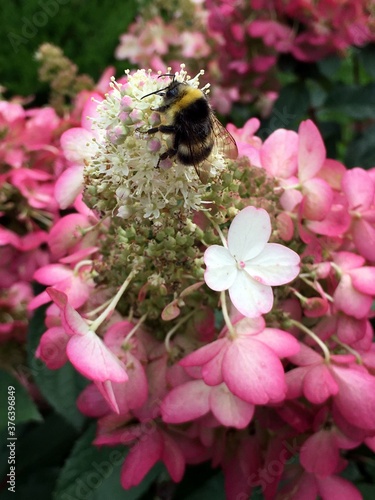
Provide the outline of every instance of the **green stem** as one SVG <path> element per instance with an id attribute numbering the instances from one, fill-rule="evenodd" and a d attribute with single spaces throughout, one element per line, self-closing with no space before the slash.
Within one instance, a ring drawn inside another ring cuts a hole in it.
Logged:
<path id="1" fill-rule="evenodd" d="M 95 332 L 102 323 L 115 309 L 124 292 L 131 281 L 138 271 L 138 270 L 133 269 L 126 279 L 116 294 L 111 301 L 108 306 L 98 318 L 94 321 L 90 327 L 90 331 L 91 330 Z"/>
<path id="2" fill-rule="evenodd" d="M 292 319 L 290 323 L 298 328 L 309 336 L 319 345 L 322 350 L 324 354 L 325 361 L 328 363 L 330 360 L 330 352 L 328 348 L 324 343 L 317 335 L 304 325 L 301 323 L 297 321 Z"/>
<path id="3" fill-rule="evenodd" d="M 170 340 L 173 335 L 194 313 L 194 311 L 192 311 L 184 317 L 170 330 L 169 330 L 167 334 L 164 342 L 165 342 L 166 351 L 169 353 L 171 352 L 170 341 Z"/>
<path id="4" fill-rule="evenodd" d="M 225 291 L 222 291 L 220 297 L 221 297 L 221 301 L 222 311 L 225 323 L 227 327 L 231 338 L 235 338 L 236 334 L 235 330 L 231 322 L 228 311 L 227 307 Z"/>

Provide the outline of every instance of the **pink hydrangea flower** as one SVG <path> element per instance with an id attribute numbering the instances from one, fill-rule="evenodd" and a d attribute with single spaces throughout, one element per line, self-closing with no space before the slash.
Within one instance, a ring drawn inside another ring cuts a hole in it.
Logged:
<path id="1" fill-rule="evenodd" d="M 224 329 L 219 339 L 193 352 L 179 362 L 185 368 L 197 366 L 201 367 L 201 376 L 207 385 L 214 386 L 225 383 L 233 394 L 247 403 L 256 404 L 263 404 L 279 402 L 284 399 L 286 392 L 283 367 L 279 359 L 299 350 L 299 346 L 294 337 L 283 331 L 265 327 L 264 321 L 261 317 L 254 319 L 240 319 L 234 325 L 234 335 Z"/>

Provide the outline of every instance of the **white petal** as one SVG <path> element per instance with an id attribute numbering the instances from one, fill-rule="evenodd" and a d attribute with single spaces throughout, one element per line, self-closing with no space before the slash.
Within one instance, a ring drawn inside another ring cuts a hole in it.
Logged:
<path id="1" fill-rule="evenodd" d="M 240 211 L 233 220 L 228 232 L 228 247 L 231 254 L 235 257 L 237 261 L 245 261 L 251 259 L 260 253 L 268 241 L 271 233 L 271 227 L 270 218 L 267 212 L 263 209 L 259 209 L 249 206 Z"/>
<path id="2" fill-rule="evenodd" d="M 251 278 L 244 270 L 239 271 L 233 284 L 229 289 L 229 296 L 234 306 L 246 317 L 257 317 L 270 311 L 273 304 L 273 296 L 272 287 L 259 283 Z"/>
<path id="3" fill-rule="evenodd" d="M 300 258 L 296 252 L 280 244 L 268 243 L 259 255 L 247 262 L 246 261 L 245 271 L 257 281 L 260 283 L 273 286 L 280 285 L 290 282 L 298 275 L 300 268 Z"/>
<path id="4" fill-rule="evenodd" d="M 235 261 L 227 249 L 218 245 L 211 245 L 205 252 L 204 257 L 204 261 L 207 267 L 204 276 L 206 284 L 212 289 L 216 291 L 220 291 L 228 289 L 233 283 L 238 272 L 237 266 Z"/>

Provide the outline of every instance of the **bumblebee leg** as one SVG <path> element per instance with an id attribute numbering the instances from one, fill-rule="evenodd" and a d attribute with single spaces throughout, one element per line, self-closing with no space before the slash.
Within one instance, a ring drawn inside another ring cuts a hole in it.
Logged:
<path id="1" fill-rule="evenodd" d="M 160 153 L 159 159 L 157 163 L 156 168 L 160 168 L 159 167 L 160 162 L 168 158 L 172 158 L 173 157 L 177 154 L 177 150 L 173 148 L 169 148 L 168 150 L 161 154 Z"/>
<path id="2" fill-rule="evenodd" d="M 144 133 L 149 134 L 153 134 L 159 131 L 159 127 L 156 127 L 152 128 L 144 132 Z"/>
<path id="3" fill-rule="evenodd" d="M 174 134 L 175 132 L 175 127 L 171 125 L 160 125 L 160 126 L 152 128 L 146 131 L 147 134 L 153 134 L 157 132 L 160 132 L 166 134 Z"/>

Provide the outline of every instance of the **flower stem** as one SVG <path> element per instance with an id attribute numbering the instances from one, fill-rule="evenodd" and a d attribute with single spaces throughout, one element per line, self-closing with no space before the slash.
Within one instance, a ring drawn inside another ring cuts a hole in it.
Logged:
<path id="1" fill-rule="evenodd" d="M 221 304 L 222 308 L 222 311 L 225 323 L 227 327 L 231 338 L 234 338 L 236 335 L 235 331 L 230 319 L 227 307 L 225 290 L 224 292 L 223 290 L 220 295 Z"/>
<path id="2" fill-rule="evenodd" d="M 85 312 L 85 317 L 90 317 L 94 316 L 98 313 L 102 311 L 104 309 L 111 303 L 112 299 L 109 299 L 93 310 L 86 313 Z"/>
<path id="3" fill-rule="evenodd" d="M 183 324 L 194 314 L 194 311 L 192 311 L 184 317 L 170 330 L 168 332 L 165 339 L 164 343 L 165 343 L 166 350 L 169 354 L 171 352 L 170 341 L 170 340 L 173 335 L 180 327 Z"/>
<path id="4" fill-rule="evenodd" d="M 322 350 L 324 354 L 325 361 L 328 362 L 330 361 L 330 352 L 328 348 L 320 338 L 312 331 L 304 325 L 298 321 L 291 319 L 289 322 L 298 328 L 309 336 L 319 345 Z"/>
<path id="5" fill-rule="evenodd" d="M 105 310 L 103 312 L 91 325 L 90 330 L 95 331 L 109 315 L 113 312 L 122 296 L 127 287 L 130 283 L 134 276 L 135 276 L 139 270 L 133 269 L 124 282 Z"/>
<path id="6" fill-rule="evenodd" d="M 124 340 L 124 344 L 128 342 L 135 333 L 144 322 L 145 321 L 147 317 L 147 313 L 145 313 L 138 321 L 135 325 L 127 335 Z"/>
<path id="7" fill-rule="evenodd" d="M 309 286 L 314 289 L 317 293 L 321 294 L 323 293 L 326 299 L 331 302 L 333 303 L 334 301 L 333 297 L 331 296 L 327 293 L 322 290 L 318 290 L 315 284 L 315 283 L 308 279 L 304 276 L 303 275 L 299 275 L 299 278 L 303 281 Z"/>
<path id="8" fill-rule="evenodd" d="M 227 248 L 228 248 L 226 239 L 225 238 L 218 224 L 212 220 L 212 219 L 207 212 L 206 215 L 210 221 L 212 225 L 217 232 L 221 240 L 224 247 Z"/>
<path id="9" fill-rule="evenodd" d="M 83 260 L 77 263 L 74 269 L 74 273 L 77 274 L 80 268 L 86 266 L 92 266 L 93 262 L 92 260 L 86 259 L 87 260 Z"/>
<path id="10" fill-rule="evenodd" d="M 346 344 L 342 342 L 338 339 L 336 335 L 333 335 L 332 338 L 335 342 L 346 350 L 353 355 L 356 359 L 358 364 L 361 365 L 363 364 L 362 359 L 359 353 L 355 350 Z"/>

